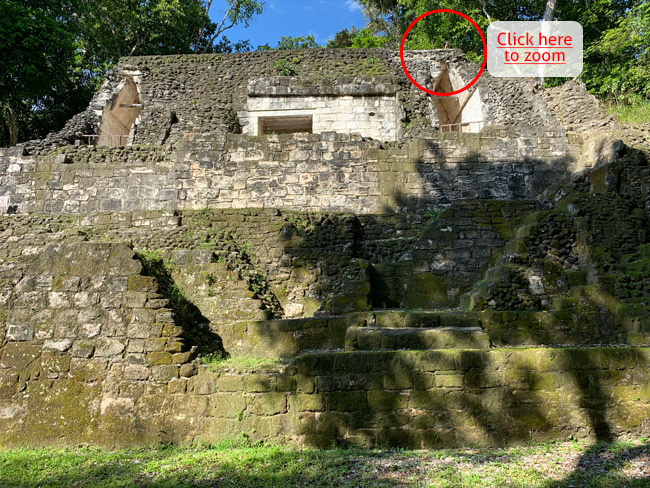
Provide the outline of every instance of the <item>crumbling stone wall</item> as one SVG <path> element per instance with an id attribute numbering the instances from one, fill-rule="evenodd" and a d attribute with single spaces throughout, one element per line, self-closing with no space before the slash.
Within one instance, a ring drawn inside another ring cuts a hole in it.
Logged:
<path id="1" fill-rule="evenodd" d="M 615 116 L 609 114 L 605 108 L 599 103 L 595 96 L 590 94 L 583 82 L 573 80 L 561 85 L 544 90 L 541 94 L 549 108 L 568 133 L 577 132 L 577 133 L 595 129 L 602 130 L 617 130 L 619 126 Z"/>

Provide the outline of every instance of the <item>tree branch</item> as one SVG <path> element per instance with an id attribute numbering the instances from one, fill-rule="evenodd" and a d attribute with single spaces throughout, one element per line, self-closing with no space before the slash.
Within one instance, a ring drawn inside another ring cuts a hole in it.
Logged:
<path id="1" fill-rule="evenodd" d="M 201 39 L 206 26 L 206 22 L 199 28 L 196 39 L 194 43 L 194 53 L 198 52 L 200 44 Z M 209 11 L 211 7 L 213 0 L 208 0 L 205 7 L 205 14 L 209 22 Z"/>
<path id="2" fill-rule="evenodd" d="M 237 1 L 225 14 L 222 20 L 218 26 L 216 30 L 214 35 L 209 38 L 207 43 L 203 50 L 204 53 L 207 50 L 208 46 L 213 44 L 214 42 L 222 33 L 231 28 L 238 22 L 241 11 L 241 2 Z M 226 26 L 226 21 L 232 16 L 232 22 Z"/>

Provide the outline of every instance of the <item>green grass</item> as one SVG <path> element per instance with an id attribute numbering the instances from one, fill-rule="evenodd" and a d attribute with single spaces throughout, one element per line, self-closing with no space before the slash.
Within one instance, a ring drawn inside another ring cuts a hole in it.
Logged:
<path id="1" fill-rule="evenodd" d="M 109 452 L 91 448 L 61 450 L 45 449 L 0 451 L 0 487 L 98 487 L 107 488 L 133 486 L 156 488 L 226 486 L 231 487 L 393 487 L 478 488 L 501 487 L 542 488 L 639 488 L 649 486 L 650 477 L 649 465 L 650 445 L 632 444 L 587 445 L 576 443 L 547 444 L 506 449 L 468 449 L 421 451 L 379 450 L 301 450 L 286 446 L 255 445 L 244 441 L 232 441 L 209 447 L 164 448 Z"/>
<path id="2" fill-rule="evenodd" d="M 641 103 L 632 105 L 624 104 L 611 104 L 607 107 L 610 113 L 615 114 L 618 118 L 620 122 L 633 123 L 646 123 L 650 122 L 650 100 Z"/>
<path id="3" fill-rule="evenodd" d="M 210 370 L 215 372 L 228 370 L 231 371 L 270 370 L 276 370 L 283 365 L 289 364 L 289 361 L 285 361 L 277 359 L 272 359 L 254 356 L 241 356 L 227 357 L 219 352 L 205 355 L 201 359 L 202 364 L 208 365 Z"/>

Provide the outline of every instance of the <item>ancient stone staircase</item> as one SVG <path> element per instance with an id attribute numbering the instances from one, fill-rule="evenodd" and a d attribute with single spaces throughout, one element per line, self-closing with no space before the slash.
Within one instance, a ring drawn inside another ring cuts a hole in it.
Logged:
<path id="1" fill-rule="evenodd" d="M 263 302 L 255 297 L 248 284 L 236 271 L 229 270 L 225 263 L 213 262 L 207 262 L 199 265 L 184 267 L 174 274 L 175 281 L 191 302 L 200 309 L 202 314 L 213 324 L 217 325 L 239 321 L 266 320 L 271 317 L 271 312 L 264 308 Z"/>
<path id="2" fill-rule="evenodd" d="M 352 326 L 348 328 L 345 340 L 346 350 L 416 350 L 439 349 L 479 349 L 491 347 L 488 335 L 481 329 L 480 324 L 475 314 L 461 312 L 409 311 L 388 310 L 373 312 L 371 322 L 364 326 Z"/>

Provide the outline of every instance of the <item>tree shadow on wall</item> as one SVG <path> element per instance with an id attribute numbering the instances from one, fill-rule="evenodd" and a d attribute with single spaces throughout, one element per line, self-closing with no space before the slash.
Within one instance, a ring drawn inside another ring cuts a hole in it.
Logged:
<path id="1" fill-rule="evenodd" d="M 345 445 L 396 445 L 405 447 L 484 444 L 500 445 L 576 435 L 600 441 L 610 440 L 614 436 L 613 427 L 625 429 L 626 410 L 618 404 L 620 394 L 625 398 L 640 386 L 628 382 L 632 370 L 648 370 L 647 358 L 631 350 L 562 348 L 551 351 L 547 349 L 501 350 L 499 354 L 476 351 L 430 351 L 414 353 L 360 352 L 331 355 L 305 355 L 296 360 L 299 373 L 305 375 L 314 383 L 314 394 L 321 397 L 322 409 L 303 415 L 302 434 L 313 444 L 323 446 L 339 443 Z M 485 181 L 485 188 L 464 194 L 468 198 L 504 198 L 499 189 L 508 188 L 512 197 L 530 196 L 532 187 L 539 191 L 557 181 L 556 165 L 530 160 L 505 164 L 539 165 L 540 173 L 536 182 L 502 168 L 494 172 L 495 178 Z M 397 207 L 404 211 L 434 208 L 441 201 L 439 196 L 407 197 L 398 189 L 394 189 L 392 210 Z M 421 171 L 420 176 L 432 190 L 441 185 L 453 185 L 462 175 L 448 174 L 445 181 L 433 171 Z M 644 421 L 641 403 L 629 402 L 631 411 L 630 430 L 638 432 Z M 488 175 L 498 166 L 469 158 L 460 164 L 467 164 L 466 172 L 477 166 Z M 427 364 L 436 365 L 435 354 L 451 357 L 451 364 L 427 371 Z M 533 343 L 544 344 L 544 330 L 537 336 L 533 329 L 531 337 Z M 581 337 L 576 333 L 571 343 L 581 343 Z M 630 387 L 626 393 L 615 389 L 621 386 Z M 557 408 L 565 418 L 557 419 Z M 314 237 L 312 245 L 320 240 Z M 419 344 L 410 344 L 416 350 Z M 571 330 L 565 332 L 570 339 Z"/>
<path id="2" fill-rule="evenodd" d="M 220 353 L 225 353 L 221 337 L 210 330 L 209 325 L 210 321 L 201 312 L 199 308 L 186 298 L 173 279 L 169 264 L 165 260 L 160 252 L 154 251 L 137 251 L 136 256 L 143 266 L 142 275 L 155 277 L 158 285 L 158 293 L 167 299 L 174 314 L 174 322 L 183 329 L 183 336 L 186 341 L 185 346 L 189 351 L 193 346 L 197 346 L 197 353 L 202 354 L 215 352 Z"/>

